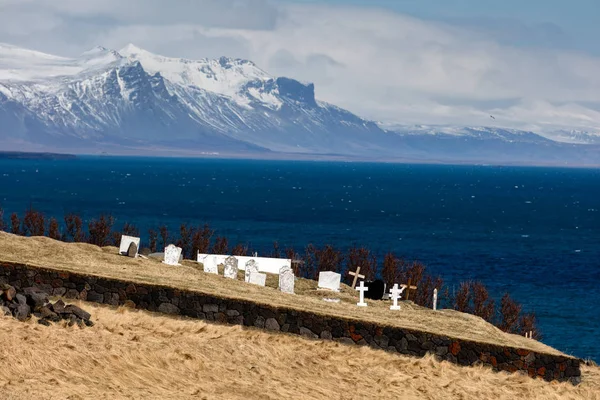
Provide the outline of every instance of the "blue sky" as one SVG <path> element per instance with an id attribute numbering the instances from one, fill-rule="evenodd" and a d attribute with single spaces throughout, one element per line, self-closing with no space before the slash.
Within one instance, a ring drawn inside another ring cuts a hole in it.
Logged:
<path id="1" fill-rule="evenodd" d="M 600 39 L 600 0 L 240 0 L 0 0 L 0 41 L 59 55 L 74 57 L 97 45 L 118 50 L 129 43 L 161 55 L 194 59 L 226 56 L 249 59 L 274 76 L 285 76 L 314 83 L 317 99 L 338 105 L 364 117 L 389 124 L 485 125 L 545 132 L 559 130 L 582 130 L 600 133 Z"/>

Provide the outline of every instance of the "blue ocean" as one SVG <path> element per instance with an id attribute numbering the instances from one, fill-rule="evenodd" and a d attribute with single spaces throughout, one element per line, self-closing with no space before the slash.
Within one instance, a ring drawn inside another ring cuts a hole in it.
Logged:
<path id="1" fill-rule="evenodd" d="M 247 243 L 258 252 L 270 253 L 273 242 L 300 250 L 309 243 L 347 248 L 354 244 L 366 246 L 381 256 L 390 251 L 407 259 L 423 261 L 431 271 L 442 276 L 450 288 L 464 280 L 480 280 L 489 287 L 497 301 L 506 290 L 529 311 L 535 311 L 545 343 L 579 357 L 600 360 L 598 332 L 600 320 L 600 170 L 514 167 L 382 164 L 373 163 L 102 157 L 80 157 L 73 160 L 0 160 L 0 205 L 5 211 L 5 221 L 11 212 L 23 213 L 30 205 L 46 214 L 61 219 L 65 213 L 76 212 L 89 219 L 106 212 L 116 216 L 118 228 L 125 222 L 135 223 L 144 234 L 148 228 L 165 224 L 176 230 L 181 222 L 207 224 L 231 241 Z"/>

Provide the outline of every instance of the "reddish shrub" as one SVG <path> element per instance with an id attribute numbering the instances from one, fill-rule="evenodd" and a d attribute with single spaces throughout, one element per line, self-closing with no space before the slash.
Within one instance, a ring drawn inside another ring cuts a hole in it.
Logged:
<path id="1" fill-rule="evenodd" d="M 152 253 L 157 251 L 157 241 L 158 235 L 156 231 L 152 229 L 151 228 L 148 232 L 149 236 L 149 247 Z"/>
<path id="2" fill-rule="evenodd" d="M 505 293 L 501 300 L 500 316 L 500 320 L 498 324 L 498 328 L 506 332 L 513 333 L 517 333 L 519 329 L 519 318 L 521 311 L 521 305 L 517 304 L 510 296 L 508 293 Z"/>
<path id="3" fill-rule="evenodd" d="M 240 243 L 238 243 L 232 250 L 232 255 L 242 256 L 246 256 L 248 253 L 248 246 Z"/>
<path id="4" fill-rule="evenodd" d="M 4 220 L 4 211 L 0 206 L 0 231 L 5 231 L 7 227 Z"/>
<path id="5" fill-rule="evenodd" d="M 182 249 L 182 253 L 184 258 L 191 259 L 196 259 L 195 255 L 193 255 L 193 247 L 192 240 L 194 228 L 186 224 L 180 224 L 180 237 L 175 244 Z"/>
<path id="6" fill-rule="evenodd" d="M 400 278 L 400 263 L 393 253 L 387 253 L 384 258 L 382 272 L 382 278 L 386 284 L 388 288 L 391 288 L 394 284 L 399 282 Z"/>
<path id="7" fill-rule="evenodd" d="M 229 249 L 228 244 L 228 239 L 225 237 L 220 237 L 220 236 L 215 239 L 215 243 L 212 248 L 211 251 L 212 254 L 227 254 Z"/>
<path id="8" fill-rule="evenodd" d="M 166 248 L 168 245 L 169 236 L 168 229 L 166 225 L 163 225 L 159 227 L 159 233 L 162 243 L 162 249 Z"/>
<path id="9" fill-rule="evenodd" d="M 100 246 L 105 246 L 110 244 L 109 239 L 111 236 L 111 230 L 114 223 L 114 217 L 107 215 L 102 215 L 97 219 L 91 220 L 88 224 L 88 229 L 89 235 L 88 242 L 95 245 Z"/>
<path id="10" fill-rule="evenodd" d="M 66 236 L 62 239 L 66 241 L 69 239 L 74 242 L 85 242 L 85 234 L 83 231 L 83 224 L 82 220 L 80 216 L 75 214 L 67 214 L 64 218 L 66 230 Z"/>
<path id="11" fill-rule="evenodd" d="M 275 241 L 273 243 L 273 251 L 272 251 L 270 256 L 274 258 L 280 258 L 281 254 L 280 248 L 278 243 L 279 242 Z"/>
<path id="12" fill-rule="evenodd" d="M 377 266 L 377 261 L 375 256 L 369 250 L 364 247 L 358 247 L 354 246 L 349 249 L 347 260 L 347 266 L 349 271 L 356 271 L 360 266 L 360 274 L 365 276 L 366 280 L 371 280 L 375 277 Z"/>
<path id="13" fill-rule="evenodd" d="M 44 236 L 45 232 L 45 217 L 41 212 L 37 211 L 30 207 L 26 212 L 23 221 L 23 234 L 27 236 Z"/>
<path id="14" fill-rule="evenodd" d="M 198 252 L 205 254 L 208 253 L 210 246 L 210 242 L 214 232 L 206 223 L 202 228 L 195 229 L 192 235 L 192 239 L 193 253 L 195 254 Z"/>
<path id="15" fill-rule="evenodd" d="M 57 240 L 61 240 L 61 233 L 60 233 L 58 221 L 57 222 L 56 218 L 52 217 L 49 221 L 48 226 L 48 236 L 53 239 Z"/>
<path id="16" fill-rule="evenodd" d="M 316 249 L 315 254 L 316 264 L 317 268 L 317 272 L 326 271 L 331 271 L 340 272 L 343 259 L 342 253 L 331 245 L 326 245 L 321 249 Z M 317 274 L 315 278 L 319 275 Z"/>
<path id="17" fill-rule="evenodd" d="M 17 214 L 16 213 L 12 213 L 10 218 L 11 222 L 11 233 L 15 234 L 16 235 L 21 235 L 22 233 L 20 220 Z"/>
<path id="18" fill-rule="evenodd" d="M 455 297 L 454 306 L 456 310 L 476 315 L 489 322 L 494 322 L 495 318 L 495 305 L 494 300 L 489 297 L 489 294 L 485 286 L 480 282 L 469 281 L 461 283 L 459 291 L 456 293 Z"/>

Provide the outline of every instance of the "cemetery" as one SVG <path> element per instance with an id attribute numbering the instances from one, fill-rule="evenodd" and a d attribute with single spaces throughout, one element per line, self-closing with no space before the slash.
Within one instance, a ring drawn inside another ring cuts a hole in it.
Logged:
<path id="1" fill-rule="evenodd" d="M 413 287 L 410 282 L 385 289 L 391 299 L 383 300 L 383 287 L 373 300 L 366 295 L 375 291 L 371 283 L 360 279 L 354 288 L 342 283 L 339 274 L 322 272 L 319 281 L 295 278 L 287 260 L 280 260 L 280 269 L 269 266 L 269 271 L 261 270 L 260 258 L 203 256 L 204 264 L 195 260 L 180 260 L 178 248 L 165 249 L 163 260 L 144 257 L 133 252 L 132 239 L 125 238 L 127 250 L 76 243 L 64 243 L 41 237 L 26 238 L 0 232 L 0 283 L 10 284 L 18 289 L 34 285 L 57 296 L 118 306 L 126 304 L 134 308 L 300 335 L 310 338 L 330 340 L 353 345 L 364 345 L 390 352 L 422 357 L 429 354 L 459 365 L 484 364 L 496 370 L 521 371 L 533 377 L 578 383 L 580 379 L 580 361 L 532 339 L 504 333 L 480 318 L 451 310 L 434 310 L 417 306 L 404 298 Z"/>

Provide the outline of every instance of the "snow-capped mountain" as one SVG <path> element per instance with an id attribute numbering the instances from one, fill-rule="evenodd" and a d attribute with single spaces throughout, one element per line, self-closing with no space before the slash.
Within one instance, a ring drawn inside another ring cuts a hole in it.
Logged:
<path id="1" fill-rule="evenodd" d="M 7 141 L 59 144 L 68 148 L 102 144 L 119 144 L 132 147 L 157 146 L 202 151 L 234 152 L 243 150 L 312 153 L 358 154 L 366 149 L 389 154 L 389 136 L 374 124 L 336 107 L 316 100 L 313 84 L 304 84 L 292 79 L 272 77 L 249 61 L 226 58 L 196 61 L 158 56 L 130 45 L 118 52 L 100 47 L 90 50 L 73 60 L 3 45 L 0 49 L 0 138 Z"/>
<path id="2" fill-rule="evenodd" d="M 558 143 L 532 132 L 496 128 L 420 126 L 380 126 L 335 106 L 316 99 L 314 85 L 283 77 L 273 77 L 250 61 L 228 58 L 192 60 L 164 57 L 130 45 L 118 51 L 97 46 L 75 58 L 60 57 L 0 43 L 0 150 L 56 150 L 89 153 L 104 151 L 119 153 L 154 154 L 249 153 L 294 153 L 350 156 L 366 159 L 418 161 L 423 160 L 499 163 L 510 162 L 600 164 L 599 146 Z"/>

